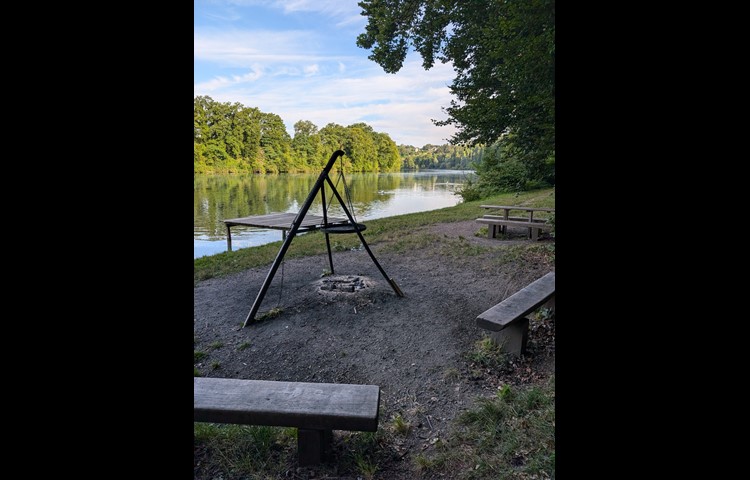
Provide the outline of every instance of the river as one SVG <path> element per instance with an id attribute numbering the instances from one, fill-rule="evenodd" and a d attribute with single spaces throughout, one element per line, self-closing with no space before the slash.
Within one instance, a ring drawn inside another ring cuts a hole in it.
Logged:
<path id="1" fill-rule="evenodd" d="M 220 253 L 227 250 L 225 219 L 285 212 L 295 213 L 299 211 L 320 173 L 266 175 L 251 174 L 235 175 L 194 175 L 194 258 Z M 387 217 L 410 213 L 433 210 L 456 205 L 463 199 L 454 192 L 469 178 L 473 177 L 473 171 L 447 170 L 424 170 L 417 172 L 375 173 L 348 173 L 341 177 L 337 171 L 331 171 L 330 176 L 338 191 L 347 203 L 351 202 L 352 212 L 357 221 Z M 234 226 L 232 230 L 232 250 L 274 242 L 282 240 L 282 232 L 278 230 Z M 346 217 L 336 200 L 332 197 L 333 202 L 328 202 L 328 215 Z M 308 213 L 322 215 L 322 203 L 318 194 Z M 331 190 L 326 188 L 327 198 L 331 198 Z"/>

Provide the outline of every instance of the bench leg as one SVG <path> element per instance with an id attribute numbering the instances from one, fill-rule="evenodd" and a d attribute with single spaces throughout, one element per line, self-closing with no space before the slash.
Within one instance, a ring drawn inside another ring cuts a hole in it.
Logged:
<path id="1" fill-rule="evenodd" d="M 494 225 L 488 224 L 488 238 L 493 239 L 491 238 L 495 238 L 495 232 L 496 226 Z"/>
<path id="2" fill-rule="evenodd" d="M 298 447 L 299 467 L 317 465 L 326 460 L 329 456 L 332 437 L 332 430 L 320 430 L 298 429 Z"/>
<path id="3" fill-rule="evenodd" d="M 527 344 L 529 325 L 529 319 L 524 317 L 517 320 L 502 330 L 489 334 L 493 341 L 502 347 L 503 352 L 513 355 L 519 356 L 525 353 Z"/>

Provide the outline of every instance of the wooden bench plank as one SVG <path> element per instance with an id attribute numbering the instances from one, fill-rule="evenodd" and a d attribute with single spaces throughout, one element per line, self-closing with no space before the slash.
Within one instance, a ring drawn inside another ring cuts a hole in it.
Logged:
<path id="1" fill-rule="evenodd" d="M 512 221 L 524 221 L 528 222 L 529 221 L 528 217 L 514 216 L 509 216 L 507 220 Z M 501 215 L 495 215 L 485 214 L 482 218 L 492 219 L 505 220 L 505 217 Z M 534 218 L 531 222 L 538 223 L 546 223 L 548 218 Z"/>
<path id="2" fill-rule="evenodd" d="M 478 316 L 476 320 L 477 326 L 492 331 L 500 331 L 516 320 L 525 316 L 549 300 L 555 293 L 555 272 L 550 272 L 543 276 Z"/>
<path id="3" fill-rule="evenodd" d="M 481 223 L 497 225 L 503 225 L 517 227 L 532 228 L 536 228 L 548 230 L 552 230 L 552 225 L 540 222 L 517 221 L 513 220 L 505 220 L 502 218 L 494 219 L 496 218 L 483 218 L 485 217 L 476 219 L 477 222 Z"/>
<path id="4" fill-rule="evenodd" d="M 295 427 L 302 429 L 376 431 L 378 423 L 380 388 L 375 385 L 287 382 L 200 377 L 194 377 L 194 421 L 203 422 Z"/>
<path id="5" fill-rule="evenodd" d="M 529 237 L 533 240 L 538 240 L 541 230 L 552 231 L 552 225 L 545 222 L 539 222 L 535 221 L 531 222 L 527 221 L 522 222 L 520 221 L 505 220 L 501 217 L 497 218 L 487 218 L 486 217 L 475 219 L 479 223 L 484 223 L 491 226 L 488 230 L 488 238 L 495 238 L 498 228 L 495 227 L 501 227 L 500 230 L 503 234 L 508 226 L 525 228 L 529 228 Z"/>

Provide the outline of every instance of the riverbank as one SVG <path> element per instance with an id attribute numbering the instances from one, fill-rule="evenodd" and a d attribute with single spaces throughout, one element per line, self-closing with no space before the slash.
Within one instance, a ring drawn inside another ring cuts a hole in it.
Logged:
<path id="1" fill-rule="evenodd" d="M 497 469 L 513 462 L 498 457 L 475 468 L 470 451 L 479 445 L 460 439 L 459 417 L 505 390 L 522 391 L 542 385 L 554 399 L 554 317 L 534 319 L 526 357 L 510 363 L 484 341 L 487 336 L 474 325 L 475 316 L 554 268 L 554 238 L 547 236 L 537 243 L 526 240 L 524 230 L 513 231 L 504 239 L 489 239 L 474 219 L 482 215 L 479 203 L 518 204 L 554 207 L 554 190 L 545 190 L 466 203 L 440 210 L 369 221 L 365 237 L 379 263 L 406 295 L 398 298 L 353 235 L 335 236 L 333 259 L 335 275 L 325 276 L 328 265 L 323 236 L 318 233 L 295 238 L 259 310 L 275 314 L 267 319 L 241 328 L 281 243 L 194 260 L 194 372 L 204 376 L 274 380 L 376 384 L 381 387 L 380 427 L 376 435 L 336 431 L 334 463 L 313 469 L 296 470 L 293 442 L 282 436 L 277 439 L 270 464 L 246 467 L 269 478 L 415 478 L 463 478 L 462 472 L 473 471 L 473 478 L 497 478 Z M 195 478 L 244 478 L 242 473 L 203 434 L 195 443 Z M 551 438 L 536 439 L 514 460 L 518 471 L 545 478 L 554 473 L 554 428 Z M 357 277 L 365 287 L 350 293 L 320 290 L 322 280 L 345 276 Z M 446 444 L 467 453 L 464 459 L 450 458 Z M 553 462 L 539 462 L 539 455 Z"/>

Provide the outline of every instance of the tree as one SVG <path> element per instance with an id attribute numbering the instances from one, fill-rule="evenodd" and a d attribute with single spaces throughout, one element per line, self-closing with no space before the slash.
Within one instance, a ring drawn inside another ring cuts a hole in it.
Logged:
<path id="1" fill-rule="evenodd" d="M 262 113 L 260 121 L 260 146 L 263 151 L 267 170 L 274 173 L 285 171 L 290 171 L 298 166 L 292 164 L 291 145 L 291 139 L 281 118 L 279 115 L 270 113 Z"/>
<path id="2" fill-rule="evenodd" d="M 529 165 L 529 170 L 542 178 L 553 181 L 555 138 L 555 0 L 364 0 L 358 3 L 368 20 L 365 32 L 357 37 L 357 46 L 373 50 L 369 57 L 389 73 L 399 72 L 410 46 L 422 56 L 424 69 L 430 69 L 437 59 L 444 63 L 452 62 L 457 75 L 449 87 L 455 98 L 444 110 L 449 116 L 444 120 L 432 120 L 437 125 L 455 125 L 459 131 L 450 139 L 452 144 L 492 144 L 504 134 L 513 133 L 520 161 Z"/>

